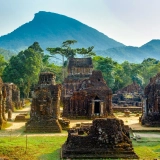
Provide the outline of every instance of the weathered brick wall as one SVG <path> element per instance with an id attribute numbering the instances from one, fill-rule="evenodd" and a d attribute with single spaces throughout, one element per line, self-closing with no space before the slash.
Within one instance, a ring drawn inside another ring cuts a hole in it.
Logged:
<path id="1" fill-rule="evenodd" d="M 122 159 L 120 158 L 129 159 L 138 159 L 138 156 L 134 153 L 132 143 L 129 137 L 129 127 L 124 125 L 123 121 L 116 118 L 100 118 L 94 120 L 91 126 L 85 127 L 87 128 L 82 128 L 72 129 L 68 131 L 68 136 L 67 140 L 63 146 L 62 147 L 62 158 L 76 159 L 81 158 L 98 159 L 102 158 L 107 159 L 105 158 Z"/>
<path id="2" fill-rule="evenodd" d="M 92 59 L 90 58 L 70 58 L 68 66 L 68 74 L 67 79 L 66 77 L 63 83 L 63 87 L 62 96 L 63 97 L 67 94 L 73 93 L 75 91 L 79 88 L 82 81 L 89 78 L 93 70 L 93 68 Z"/>
<path id="3" fill-rule="evenodd" d="M 18 109 L 19 108 L 21 107 L 20 98 L 20 93 L 19 89 L 15 84 L 11 83 L 4 83 L 4 85 L 6 88 L 7 95 L 6 102 L 6 106 L 7 112 L 10 108 L 13 112 L 14 111 L 14 107 Z"/>
<path id="4" fill-rule="evenodd" d="M 137 92 L 137 93 L 142 91 L 142 88 L 135 82 L 133 82 L 133 83 L 117 91 L 116 93 L 132 93 Z"/>
<path id="5" fill-rule="evenodd" d="M 158 73 L 155 77 L 151 78 L 149 83 L 145 88 L 144 92 L 145 96 L 145 105 L 143 111 L 144 109 L 144 112 L 142 116 L 142 125 L 149 126 L 159 127 L 160 125 L 160 73 Z"/>
<path id="6" fill-rule="evenodd" d="M 4 84 L 2 80 L 0 76 L 0 131 L 3 126 L 5 122 L 6 123 L 5 111 L 6 109 L 6 96 L 7 98 L 6 87 L 5 88 Z"/>
<path id="7" fill-rule="evenodd" d="M 59 123 L 58 119 L 60 116 L 60 105 L 61 89 L 61 85 L 59 84 L 55 85 L 55 83 L 53 79 L 55 78 L 55 75 L 54 74 L 50 72 L 47 75 L 47 72 L 40 74 L 39 81 L 38 85 L 36 86 L 34 91 L 32 101 L 30 115 L 30 119 L 26 124 L 26 132 L 61 132 L 62 129 Z"/>
<path id="8" fill-rule="evenodd" d="M 86 116 L 86 118 L 92 118 L 98 115 L 95 115 L 95 108 L 97 107 L 99 111 L 98 111 L 100 115 L 98 116 L 103 117 L 107 117 L 108 115 L 112 115 L 112 93 L 111 89 L 109 89 L 104 80 L 102 75 L 101 71 L 93 71 L 91 76 L 89 78 L 82 81 L 81 82 L 78 89 L 71 94 L 67 94 L 67 95 L 63 97 L 64 108 L 63 109 L 63 116 L 71 118 L 71 117 L 75 118 L 76 117 L 82 117 Z M 97 106 L 95 107 L 92 106 L 92 103 L 96 104 L 97 101 Z M 102 109 L 99 108 L 103 107 L 102 108 Z"/>
<path id="9" fill-rule="evenodd" d="M 113 107 L 113 111 L 114 113 L 119 112 L 125 113 L 124 112 L 124 110 L 128 109 L 130 112 L 135 113 L 142 113 L 142 107 Z"/>

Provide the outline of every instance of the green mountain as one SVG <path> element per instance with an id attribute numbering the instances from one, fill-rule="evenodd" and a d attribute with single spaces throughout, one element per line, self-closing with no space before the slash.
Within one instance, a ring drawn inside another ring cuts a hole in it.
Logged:
<path id="1" fill-rule="evenodd" d="M 160 58 L 160 40 L 151 40 L 151 41 L 147 43 L 140 47 L 140 50 L 146 53 L 146 54 L 150 54 L 148 55 L 153 56 L 158 59 Z"/>
<path id="2" fill-rule="evenodd" d="M 71 39 L 77 40 L 79 42 L 73 47 L 85 47 L 94 46 L 96 50 L 102 50 L 110 48 L 124 46 L 123 44 L 116 41 L 112 39 L 100 32 L 74 19 L 59 14 L 48 12 L 41 11 L 37 13 L 36 13 L 33 20 L 21 26 L 12 32 L 6 35 L 0 37 L 0 47 L 11 50 L 18 51 L 25 49 L 36 41 L 39 42 L 40 46 L 44 49 L 48 47 L 56 47 L 61 45 L 63 41 L 65 41 Z"/>
<path id="3" fill-rule="evenodd" d="M 130 62 L 136 63 L 140 63 L 141 62 L 145 59 L 150 58 L 154 58 L 160 60 L 160 40 L 151 40 L 151 41 L 147 43 L 140 47 L 126 46 L 122 47 L 110 48 L 104 51 L 105 50 L 100 50 L 96 51 L 97 54 L 106 57 L 106 56 L 110 57 L 119 62 L 122 62 L 126 60 Z"/>
<path id="4" fill-rule="evenodd" d="M 140 47 L 126 46 L 112 39 L 100 32 L 95 29 L 88 26 L 72 18 L 62 15 L 54 13 L 41 11 L 36 13 L 32 21 L 24 24 L 10 33 L 6 35 L 0 37 L 0 47 L 5 49 L 14 51 L 18 52 L 25 49 L 29 46 L 33 44 L 36 40 L 44 50 L 48 47 L 54 47 L 61 46 L 62 42 L 70 39 L 73 40 L 73 39 L 79 41 L 72 47 L 85 47 L 94 46 L 94 51 L 99 55 L 106 57 L 106 56 L 110 57 L 119 62 L 122 62 L 126 60 L 131 62 L 138 63 L 142 61 L 147 58 L 155 58 L 160 60 L 160 40 L 153 40 L 147 43 Z M 3 52 L 3 55 L 5 55 L 5 58 L 10 57 L 12 52 L 8 53 Z"/>

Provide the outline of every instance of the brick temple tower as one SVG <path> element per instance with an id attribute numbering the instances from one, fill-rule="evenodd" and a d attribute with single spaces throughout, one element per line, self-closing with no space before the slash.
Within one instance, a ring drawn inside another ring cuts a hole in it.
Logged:
<path id="1" fill-rule="evenodd" d="M 55 78 L 56 78 L 54 74 L 50 72 L 44 72 L 40 74 L 39 79 L 38 85 L 35 88 L 34 92 L 32 96 L 33 96 L 31 107 L 30 115 L 30 119 L 26 124 L 26 132 L 61 132 L 61 127 L 58 121 L 58 119 L 60 116 L 60 105 L 61 89 L 61 85 L 55 83 Z"/>
<path id="2" fill-rule="evenodd" d="M 93 70 L 92 58 L 73 58 L 69 60 L 68 69 L 68 77 L 64 80 L 63 87 L 64 91 L 63 98 L 64 106 L 63 111 L 63 115 L 64 117 L 73 118 L 86 118 L 103 117 L 107 117 L 108 115 L 112 115 L 112 92 L 110 88 L 107 85 L 104 79 L 103 78 L 101 71 L 99 71 Z"/>

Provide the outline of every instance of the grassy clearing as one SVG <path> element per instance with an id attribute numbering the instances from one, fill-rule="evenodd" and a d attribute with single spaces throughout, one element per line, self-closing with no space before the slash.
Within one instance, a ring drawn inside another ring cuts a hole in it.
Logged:
<path id="1" fill-rule="evenodd" d="M 26 150 L 26 138 L 25 136 L 21 137 L 6 137 L 0 138 L 0 157 L 4 156 L 8 156 L 10 159 L 11 160 L 53 160 L 59 160 L 60 158 L 59 159 L 61 145 L 65 142 L 66 138 L 65 136 L 47 137 L 49 136 L 43 137 L 28 137 L 27 140 L 28 141 Z"/>
<path id="2" fill-rule="evenodd" d="M 134 150 L 139 157 L 140 159 L 151 160 L 156 159 L 160 159 L 160 138 L 142 138 L 141 140 L 137 141 L 133 141 L 133 144 Z"/>
<path id="3" fill-rule="evenodd" d="M 0 140 L 0 157 L 5 156 L 9 157 L 12 160 L 59 160 L 60 158 L 60 151 L 61 145 L 65 142 L 67 137 L 65 136 L 43 136 L 29 137 L 28 135 L 27 141 L 28 141 L 26 150 L 26 138 L 25 136 L 21 136 L 19 137 L 1 137 Z M 142 138 L 139 142 L 135 141 L 133 141 L 134 150 L 141 160 L 142 159 L 147 160 L 160 159 L 160 139 L 158 138 Z"/>

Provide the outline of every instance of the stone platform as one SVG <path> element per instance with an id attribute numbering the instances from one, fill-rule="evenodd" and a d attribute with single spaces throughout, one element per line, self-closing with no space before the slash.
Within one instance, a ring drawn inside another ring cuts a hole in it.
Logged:
<path id="1" fill-rule="evenodd" d="M 138 132 L 160 132 L 160 127 L 149 127 L 143 126 L 139 123 L 134 123 L 136 124 L 132 124 L 128 126 L 133 130 L 131 131 Z"/>
<path id="2" fill-rule="evenodd" d="M 111 150 L 113 149 L 100 148 L 96 148 L 96 152 L 94 148 L 92 148 L 88 150 L 88 148 L 84 148 L 84 149 L 80 151 L 79 149 L 75 149 L 73 152 L 73 150 L 67 151 L 67 153 L 66 153 L 62 151 L 66 149 L 66 145 L 65 144 L 62 146 L 61 153 L 61 158 L 66 159 L 68 159 L 68 155 L 69 153 L 69 159 L 73 159 L 71 158 L 78 159 L 93 159 L 93 160 L 105 158 L 103 159 L 119 159 L 120 157 L 124 159 L 138 159 L 137 155 L 135 154 L 131 151 L 130 152 L 128 151 L 123 151 L 119 152 L 118 150 L 118 152 Z"/>
<path id="3" fill-rule="evenodd" d="M 123 111 L 127 109 L 131 112 L 134 113 L 142 113 L 142 107 L 133 106 L 127 107 L 115 106 L 114 105 L 113 110 L 114 113 L 119 112 L 125 112 Z"/>
<path id="4" fill-rule="evenodd" d="M 26 122 L 28 119 L 25 117 L 29 114 L 20 114 L 15 117 L 15 122 Z"/>
<path id="5" fill-rule="evenodd" d="M 59 124 L 58 120 L 54 119 L 51 119 L 47 121 L 30 121 L 26 123 L 26 128 L 25 132 L 34 133 L 61 133 L 62 131 L 61 125 Z"/>
<path id="6" fill-rule="evenodd" d="M 93 122 L 91 126 L 87 126 L 87 128 L 75 128 L 77 129 L 71 128 L 73 129 L 68 130 L 68 136 L 67 140 L 63 145 L 61 149 L 61 158 L 64 159 L 95 159 L 111 158 L 112 159 L 138 159 L 138 157 L 135 153 L 132 146 L 132 142 L 129 137 L 129 127 L 125 125 L 124 125 L 123 121 L 113 117 L 109 117 L 111 118 L 100 118 L 93 120 Z"/>

